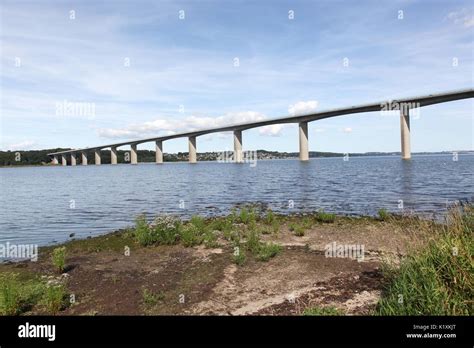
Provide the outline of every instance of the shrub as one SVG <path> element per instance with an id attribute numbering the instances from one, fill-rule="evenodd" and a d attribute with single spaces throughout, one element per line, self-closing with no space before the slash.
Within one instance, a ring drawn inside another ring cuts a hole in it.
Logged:
<path id="1" fill-rule="evenodd" d="M 472 262 L 474 251 L 474 210 L 473 206 L 466 206 L 462 212 L 456 208 L 449 212 L 447 226 L 429 227 L 431 225 L 422 225 L 426 228 L 432 228 L 427 232 L 439 234 L 422 249 L 410 255 L 402 261 L 399 268 L 388 266 L 387 276 L 389 280 L 376 309 L 376 313 L 382 315 L 473 315 L 473 308 L 472 303 L 474 284 L 474 268 Z"/>
<path id="2" fill-rule="evenodd" d="M 177 218 L 170 216 L 162 216 L 155 219 L 152 225 L 152 233 L 155 240 L 160 244 L 171 245 L 176 243 L 179 239 L 181 223 Z"/>
<path id="3" fill-rule="evenodd" d="M 248 208 L 246 207 L 242 207 L 239 214 L 239 220 L 241 223 L 255 225 L 257 218 L 256 212 L 255 211 L 252 207 Z"/>
<path id="4" fill-rule="evenodd" d="M 0 313 L 3 315 L 16 315 L 22 313 L 22 295 L 20 291 L 21 288 L 19 284 L 17 279 L 18 275 L 14 273 L 6 273 L 0 275 Z"/>
<path id="5" fill-rule="evenodd" d="M 16 273 L 9 273 L 0 274 L 0 314 L 5 315 L 19 315 L 29 310 L 38 303 L 48 304 L 48 298 L 53 298 L 54 293 L 49 295 L 46 283 L 38 279 L 20 280 L 18 279 L 19 275 Z M 58 306 L 45 306 L 48 311 L 52 312 Z M 58 308 L 61 309 L 62 305 Z"/>
<path id="6" fill-rule="evenodd" d="M 256 254 L 259 252 L 261 244 L 260 237 L 259 233 L 254 229 L 253 229 L 251 230 L 250 230 L 247 237 L 246 246 L 247 250 L 249 250 L 252 254 Z"/>
<path id="7" fill-rule="evenodd" d="M 196 227 L 202 234 L 206 228 L 206 222 L 204 218 L 200 216 L 196 215 L 193 215 L 190 220 L 190 223 Z"/>
<path id="8" fill-rule="evenodd" d="M 271 258 L 277 255 L 281 250 L 281 246 L 278 245 L 273 243 L 264 243 L 260 245 L 260 248 L 257 255 L 257 259 L 261 261 L 267 261 Z"/>
<path id="9" fill-rule="evenodd" d="M 203 236 L 201 234 L 199 229 L 193 224 L 190 223 L 183 226 L 182 227 L 180 233 L 180 237 L 182 244 L 186 247 L 190 247 L 201 244 L 203 240 Z"/>
<path id="10" fill-rule="evenodd" d="M 304 216 L 306 217 L 303 217 L 302 222 L 303 223 L 301 223 L 304 229 L 308 229 L 312 228 L 313 224 L 313 222 L 308 216 Z"/>
<path id="11" fill-rule="evenodd" d="M 66 261 L 66 247 L 58 247 L 60 248 L 55 248 L 52 253 L 52 262 L 54 266 L 58 271 L 60 273 L 64 272 Z"/>
<path id="12" fill-rule="evenodd" d="M 280 229 L 280 223 L 278 218 L 274 218 L 273 222 L 272 223 L 272 229 L 273 233 L 278 233 Z"/>
<path id="13" fill-rule="evenodd" d="M 134 234 L 137 241 L 140 245 L 145 246 L 149 245 L 154 243 L 152 232 L 144 214 L 137 216 L 135 220 L 135 225 Z"/>
<path id="14" fill-rule="evenodd" d="M 203 238 L 204 246 L 205 244 L 206 248 L 214 248 L 218 246 L 217 239 L 218 236 L 217 235 L 213 230 L 209 230 L 209 229 L 205 231 Z"/>
<path id="15" fill-rule="evenodd" d="M 323 212 L 325 211 L 321 211 L 317 213 L 315 217 L 316 221 L 324 223 L 333 223 L 335 220 L 335 214 L 329 213 Z"/>
<path id="16" fill-rule="evenodd" d="M 264 220 L 264 222 L 268 225 L 272 225 L 276 218 L 276 217 L 272 210 L 268 209 L 270 210 L 267 210 Z"/>
<path id="17" fill-rule="evenodd" d="M 297 236 L 304 236 L 305 233 L 304 228 L 304 227 L 297 223 L 289 223 L 289 230 L 294 232 L 293 233 Z"/>
<path id="18" fill-rule="evenodd" d="M 47 310 L 51 314 L 56 314 L 65 307 L 65 300 L 67 295 L 65 286 L 62 284 L 48 284 L 45 288 L 43 302 Z"/>
<path id="19" fill-rule="evenodd" d="M 240 266 L 244 264 L 246 261 L 246 254 L 244 248 L 243 249 L 240 245 L 235 247 L 239 249 L 234 249 L 233 258 L 233 262 Z"/>

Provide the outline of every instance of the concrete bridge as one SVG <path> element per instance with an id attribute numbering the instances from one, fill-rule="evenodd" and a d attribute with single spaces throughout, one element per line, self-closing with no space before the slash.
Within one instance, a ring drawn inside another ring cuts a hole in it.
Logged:
<path id="1" fill-rule="evenodd" d="M 276 124 L 299 123 L 299 160 L 304 161 L 309 160 L 308 134 L 308 122 L 339 116 L 359 113 L 396 110 L 400 110 L 401 146 L 401 155 L 403 159 L 411 159 L 410 140 L 410 110 L 426 106 L 474 97 L 474 89 L 461 90 L 401 99 L 335 109 L 297 116 L 289 116 L 255 122 L 245 123 L 181 133 L 172 135 L 141 139 L 87 148 L 63 151 L 47 154 L 52 158 L 53 164 L 58 164 L 60 155 L 62 166 L 68 165 L 66 156 L 71 156 L 71 165 L 76 165 L 76 154 L 81 154 L 81 165 L 88 165 L 88 153 L 93 153 L 96 165 L 101 165 L 101 149 L 111 148 L 111 164 L 117 164 L 117 148 L 123 146 L 130 146 L 130 164 L 138 164 L 137 151 L 137 145 L 149 142 L 156 142 L 156 164 L 163 163 L 163 141 L 178 138 L 188 138 L 189 152 L 189 162 L 194 164 L 197 160 L 197 137 L 211 133 L 232 131 L 234 135 L 234 161 L 238 163 L 243 162 L 242 149 L 242 132 L 249 129 Z"/>

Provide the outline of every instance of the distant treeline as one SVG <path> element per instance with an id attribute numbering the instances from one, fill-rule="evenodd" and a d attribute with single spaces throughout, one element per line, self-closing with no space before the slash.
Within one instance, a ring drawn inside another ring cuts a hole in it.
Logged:
<path id="1" fill-rule="evenodd" d="M 54 149 L 37 150 L 19 151 L 0 151 L 0 166 L 33 165 L 51 165 L 51 158 L 46 154 L 57 152 L 71 150 L 64 148 L 58 148 Z M 367 156 L 400 155 L 400 152 L 380 153 L 382 152 L 358 153 L 352 153 L 346 154 L 342 153 L 309 151 L 309 158 L 324 157 L 342 157 L 346 155 L 350 157 L 361 156 Z M 275 151 L 257 150 L 257 159 L 273 159 L 296 158 L 299 156 L 299 152 L 281 152 Z M 179 152 L 174 154 L 168 153 L 164 153 L 164 161 L 169 162 L 188 161 L 188 152 Z M 155 162 L 155 151 L 147 150 L 138 150 L 138 162 Z M 222 152 L 205 152 L 196 154 L 198 161 L 216 161 Z M 130 150 L 117 150 L 118 163 L 127 163 L 130 159 Z M 111 162 L 110 150 L 101 150 L 101 163 L 106 164 Z M 93 152 L 88 152 L 88 163 L 94 164 L 94 156 Z M 76 152 L 77 164 L 81 164 L 81 153 Z M 68 166 L 70 165 L 71 157 L 69 153 L 66 156 Z M 58 156 L 59 163 L 61 163 L 61 156 Z M 459 151 L 459 153 L 467 153 L 467 151 Z M 450 154 L 453 152 L 442 152 Z M 419 153 L 423 155 L 429 153 Z"/>

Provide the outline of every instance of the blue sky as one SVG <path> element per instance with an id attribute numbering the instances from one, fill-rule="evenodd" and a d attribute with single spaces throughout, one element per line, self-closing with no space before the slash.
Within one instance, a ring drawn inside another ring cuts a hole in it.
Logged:
<path id="1" fill-rule="evenodd" d="M 349 1 L 236 1 L 2 1 L 1 5 L 1 149 L 19 150 L 64 147 L 78 148 L 201 128 L 328 109 L 415 95 L 419 95 L 473 87 L 473 44 L 474 22 L 472 1 Z M 360 152 L 400 150 L 399 115 L 371 113 L 345 116 L 309 123 L 310 151 Z M 418 117 L 412 119 L 412 151 L 473 150 L 473 100 L 465 100 L 422 108 Z M 293 124 L 245 131 L 243 135 L 244 150 L 263 149 L 285 151 L 298 151 L 297 127 Z M 231 134 L 223 133 L 198 138 L 198 152 L 233 149 Z M 93 114 L 83 115 L 78 112 L 65 115 L 58 111 L 58 105 L 65 102 L 94 106 Z M 186 138 L 164 142 L 164 152 L 188 151 Z M 140 149 L 153 148 L 153 144 L 141 144 Z"/>

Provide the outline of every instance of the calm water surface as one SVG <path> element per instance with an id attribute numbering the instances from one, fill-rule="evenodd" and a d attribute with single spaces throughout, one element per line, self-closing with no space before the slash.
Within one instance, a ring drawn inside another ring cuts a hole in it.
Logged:
<path id="1" fill-rule="evenodd" d="M 382 207 L 394 212 L 400 212 L 398 200 L 403 200 L 404 210 L 412 210 L 420 214 L 443 214 L 446 209 L 446 203 L 458 200 L 474 200 L 473 181 L 474 155 L 460 155 L 458 161 L 453 161 L 451 155 L 414 156 L 411 161 L 402 161 L 398 156 L 380 157 L 356 157 L 344 162 L 341 158 L 313 159 L 306 163 L 295 160 L 258 161 L 256 166 L 211 162 L 200 162 L 195 165 L 184 163 L 167 163 L 159 165 L 145 163 L 133 166 L 127 164 L 95 166 L 0 168 L 1 191 L 0 198 L 0 242 L 33 243 L 44 245 L 67 240 L 72 232 L 79 238 L 105 233 L 131 225 L 135 216 L 143 212 L 152 215 L 167 213 L 188 217 L 192 214 L 223 215 L 238 203 L 262 203 L 277 211 L 286 213 L 322 209 L 340 214 L 361 215 L 373 215 Z M 294 209 L 288 209 L 290 199 L 294 204 Z"/>

